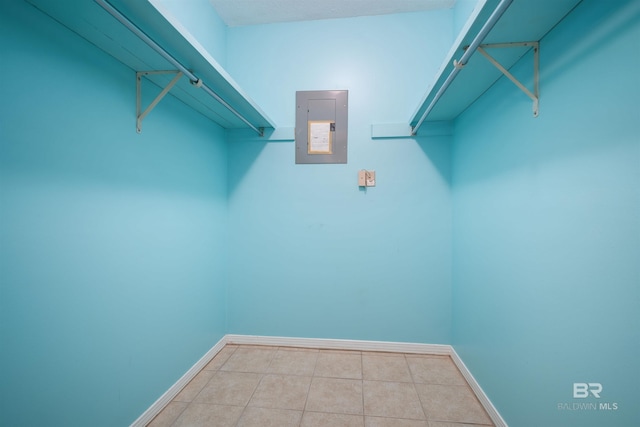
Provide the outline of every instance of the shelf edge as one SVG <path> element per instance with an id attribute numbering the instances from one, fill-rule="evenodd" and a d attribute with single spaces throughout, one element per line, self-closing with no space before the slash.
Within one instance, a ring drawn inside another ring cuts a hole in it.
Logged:
<path id="1" fill-rule="evenodd" d="M 390 139 L 413 138 L 439 136 L 448 136 L 453 134 L 453 121 L 433 121 L 431 122 L 426 122 L 420 130 L 417 135 L 412 135 L 412 129 L 410 125 L 406 123 L 384 124 L 371 124 L 371 135 L 372 139 Z"/>

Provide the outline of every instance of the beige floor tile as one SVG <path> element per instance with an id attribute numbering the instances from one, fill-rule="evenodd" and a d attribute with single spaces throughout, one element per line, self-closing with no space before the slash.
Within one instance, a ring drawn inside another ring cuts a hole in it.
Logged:
<path id="1" fill-rule="evenodd" d="M 211 361 L 205 366 L 204 370 L 218 370 L 228 359 L 235 351 L 239 347 L 232 345 L 227 345 L 221 349 Z"/>
<path id="2" fill-rule="evenodd" d="M 223 371 L 244 372 L 266 373 L 271 362 L 277 350 L 276 348 L 250 347 L 240 346 L 228 359 L 219 370 Z"/>
<path id="3" fill-rule="evenodd" d="M 364 427 L 364 417 L 360 415 L 355 415 L 339 414 L 319 412 L 304 412 L 300 427 Z"/>
<path id="4" fill-rule="evenodd" d="M 362 357 L 363 379 L 368 380 L 390 381 L 397 382 L 411 382 L 413 381 L 404 355 L 391 355 L 371 354 L 363 353 Z"/>
<path id="5" fill-rule="evenodd" d="M 216 371 L 203 370 L 190 381 L 187 385 L 174 399 L 174 401 L 187 402 L 193 401 L 200 392 L 214 375 Z"/>
<path id="6" fill-rule="evenodd" d="M 429 423 L 429 427 L 493 427 L 493 424 L 483 425 L 485 424 L 476 424 L 454 423 L 444 422 L 430 421 Z"/>
<path id="7" fill-rule="evenodd" d="M 415 420 L 403 419 L 391 418 L 375 417 L 365 416 L 365 427 L 429 427 L 428 422 L 424 420 Z"/>
<path id="8" fill-rule="evenodd" d="M 336 378 L 362 379 L 362 355 L 358 352 L 346 352 L 326 350 L 320 350 L 315 369 L 314 376 Z"/>
<path id="9" fill-rule="evenodd" d="M 413 383 L 369 381 L 365 380 L 363 383 L 364 405 L 364 411 L 365 415 L 393 418 L 401 418 L 425 420 L 426 418 Z"/>
<path id="10" fill-rule="evenodd" d="M 208 427 L 212 426 L 221 427 L 231 427 L 235 426 L 242 413 L 243 408 L 238 406 L 229 406 L 195 403 L 191 403 L 182 413 L 174 425 L 176 427 Z"/>
<path id="11" fill-rule="evenodd" d="M 315 412 L 325 412 L 363 415 L 363 407 L 362 381 L 358 380 L 313 377 L 306 405 L 305 410 Z"/>
<path id="12" fill-rule="evenodd" d="M 278 409 L 265 408 L 247 407 L 237 424 L 238 427 L 298 427 L 302 416 L 302 411 L 298 411 Z"/>
<path id="13" fill-rule="evenodd" d="M 292 375 L 312 376 L 314 371 L 319 352 L 316 350 L 306 350 L 302 349 L 296 350 L 279 348 L 268 369 L 268 373 Z"/>
<path id="14" fill-rule="evenodd" d="M 261 374 L 249 373 L 229 372 L 217 371 L 206 386 L 201 391 L 194 401 L 200 403 L 206 403 L 224 405 L 232 405 L 245 406 L 248 402 L 258 385 L 261 378 Z"/>
<path id="15" fill-rule="evenodd" d="M 237 345 L 226 345 L 214 358 L 148 426 L 152 427 L 175 426 L 285 426 L 316 427 L 480 427 L 493 426 L 490 419 L 449 356 L 291 348 Z"/>
<path id="16" fill-rule="evenodd" d="M 466 381 L 453 362 L 448 356 L 407 356 L 406 357 L 414 382 L 419 383 L 451 385 L 467 385 Z"/>
<path id="17" fill-rule="evenodd" d="M 303 410 L 305 405 L 311 381 L 311 377 L 307 377 L 288 375 L 273 375 L 269 374 L 264 376 L 253 395 L 248 406 L 268 408 Z"/>
<path id="18" fill-rule="evenodd" d="M 492 424 L 490 419 L 476 398 L 472 391 L 468 386 L 424 384 L 415 384 L 427 417 L 431 421 L 444 421 L 461 423 L 480 424 Z"/>
<path id="19" fill-rule="evenodd" d="M 169 427 L 173 425 L 173 424 L 188 405 L 188 403 L 184 402 L 176 402 L 172 401 L 152 420 L 153 421 L 146 426 L 149 427 Z"/>

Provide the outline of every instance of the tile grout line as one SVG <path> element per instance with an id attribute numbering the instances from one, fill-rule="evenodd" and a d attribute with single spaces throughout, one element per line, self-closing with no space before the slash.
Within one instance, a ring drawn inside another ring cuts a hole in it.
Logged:
<path id="1" fill-rule="evenodd" d="M 408 362 L 407 355 L 406 353 L 403 353 L 403 356 L 411 377 L 413 388 L 416 393 L 417 396 L 427 424 L 428 426 L 430 423 L 429 417 L 426 410 L 417 388 L 415 379 L 414 374 L 412 369 Z"/>
<path id="2" fill-rule="evenodd" d="M 216 369 L 215 368 L 215 372 L 204 387 L 202 388 L 192 400 L 189 404 L 190 405 L 193 403 L 206 387 L 220 372 L 221 371 L 223 366 L 228 362 L 235 353 L 236 352 L 238 347 L 235 347 L 231 353 L 227 357 L 221 365 Z M 204 371 L 208 364 L 203 368 Z M 225 344 L 225 346 L 221 351 L 227 346 Z"/>
<path id="3" fill-rule="evenodd" d="M 304 416 L 307 411 L 307 405 L 310 393 L 311 386 L 314 378 L 318 360 L 320 354 L 320 350 L 316 351 L 316 355 L 313 368 L 311 375 L 311 377 L 307 391 L 306 397 L 305 398 L 305 402 L 303 406 L 302 415 L 300 420 L 299 427 L 302 425 L 302 421 L 304 418 Z"/>
<path id="4" fill-rule="evenodd" d="M 180 412 L 176 418 L 171 424 L 172 427 L 175 426 L 176 426 L 176 424 L 181 415 L 185 412 L 188 407 L 190 406 L 191 402 L 189 402 Z M 153 418 L 149 424 L 151 424 L 160 414 L 160 413 L 155 417 Z M 172 401 L 168 404 L 170 404 L 175 401 Z"/>
<path id="5" fill-rule="evenodd" d="M 191 399 L 179 414 L 171 425 L 172 426 L 176 426 L 180 418 L 185 411 L 194 404 L 197 398 L 207 386 L 220 371 L 221 367 L 224 366 L 237 349 L 237 346 L 229 355 L 221 366 L 214 370 L 214 374 L 209 379 L 198 393 Z M 217 355 L 217 353 L 212 360 L 204 366 L 198 373 L 182 390 L 186 389 L 193 380 L 204 371 L 205 371 L 207 366 L 214 360 Z M 227 344 L 222 348 L 218 354 L 223 351 Z M 171 402 L 176 402 L 175 397 Z"/>
<path id="6" fill-rule="evenodd" d="M 365 402 L 364 394 L 365 396 L 364 385 L 364 372 L 363 353 L 365 353 L 361 351 L 360 353 L 361 371 L 361 380 L 362 400 L 362 418 L 364 424 L 365 422 Z"/>
<path id="7" fill-rule="evenodd" d="M 246 412 L 250 402 L 254 396 L 256 392 L 260 386 L 263 380 L 268 374 L 269 368 L 272 362 L 275 357 L 275 355 L 280 347 L 276 347 L 276 348 L 267 366 L 266 365 L 265 372 L 256 373 L 260 375 L 260 379 L 257 384 L 251 395 L 244 406 L 242 412 L 239 417 L 235 424 L 236 427 L 237 427 L 241 420 L 243 416 Z"/>

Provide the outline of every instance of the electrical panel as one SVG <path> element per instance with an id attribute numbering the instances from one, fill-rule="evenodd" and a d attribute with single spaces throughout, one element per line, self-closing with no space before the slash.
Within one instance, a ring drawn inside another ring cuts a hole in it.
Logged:
<path id="1" fill-rule="evenodd" d="M 348 90 L 330 90 L 328 91 L 296 91 L 295 158 L 297 164 L 318 164 L 347 163 L 347 135 L 348 113 Z"/>

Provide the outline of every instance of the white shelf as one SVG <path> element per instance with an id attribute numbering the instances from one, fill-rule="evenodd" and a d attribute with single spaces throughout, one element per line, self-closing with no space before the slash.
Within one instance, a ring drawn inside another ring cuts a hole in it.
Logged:
<path id="1" fill-rule="evenodd" d="M 482 44 L 492 44 L 539 41 L 582 0 L 514 0 L 482 42 Z M 418 136 L 428 135 L 430 126 L 442 127 L 442 122 L 452 121 L 494 84 L 503 74 L 478 52 L 475 52 L 435 105 L 418 131 Z M 479 3 L 454 43 L 432 83 L 408 123 L 400 125 L 372 125 L 373 138 L 411 137 L 411 132 L 406 131 L 416 125 L 445 81 L 454 69 L 454 60 L 459 60 L 497 6 L 500 0 L 487 0 Z M 512 47 L 514 48 L 491 49 L 490 53 L 498 62 L 508 70 L 532 47 Z M 403 130 L 394 135 L 389 130 L 394 126 Z"/>
<path id="2" fill-rule="evenodd" d="M 180 23 L 160 6 L 156 6 L 147 0 L 109 0 L 109 3 L 165 50 L 200 79 L 220 97 L 257 128 L 274 129 L 275 125 L 245 93 L 231 77 Z M 26 0 L 33 5 L 135 71 L 171 70 L 176 68 L 119 22 L 99 5 L 91 0 Z M 184 77 L 169 91 L 172 95 L 226 129 L 245 129 L 249 126 L 203 90 L 192 85 L 188 78 Z M 166 87 L 173 75 L 149 75 L 146 77 L 160 87 Z"/>

